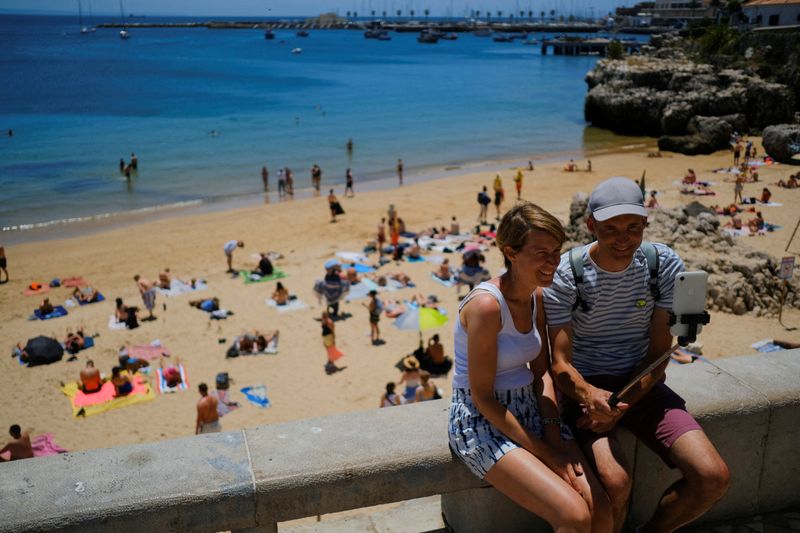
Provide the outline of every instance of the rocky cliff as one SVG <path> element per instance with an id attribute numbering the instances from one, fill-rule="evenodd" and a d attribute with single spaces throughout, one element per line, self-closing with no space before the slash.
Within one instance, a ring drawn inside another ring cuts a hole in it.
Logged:
<path id="1" fill-rule="evenodd" d="M 649 48 L 646 55 L 629 57 L 621 60 L 601 60 L 585 79 L 589 88 L 584 107 L 585 119 L 593 125 L 624 134 L 658 136 L 660 149 L 690 154 L 709 153 L 727 147 L 731 132 L 759 132 L 769 125 L 794 122 L 794 94 L 785 85 L 767 82 L 756 75 L 739 70 L 727 69 L 719 70 L 709 64 L 698 64 L 688 60 L 680 50 L 671 48 Z"/>

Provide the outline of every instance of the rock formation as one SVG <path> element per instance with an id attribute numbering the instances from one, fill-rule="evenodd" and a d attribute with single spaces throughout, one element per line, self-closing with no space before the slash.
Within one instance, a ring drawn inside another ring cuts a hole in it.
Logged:
<path id="1" fill-rule="evenodd" d="M 717 71 L 712 65 L 696 64 L 686 59 L 681 52 L 673 49 L 659 49 L 646 56 L 634 56 L 619 60 L 601 60 L 586 76 L 585 80 L 589 88 L 584 107 L 585 119 L 593 125 L 623 134 L 659 136 L 659 148 L 689 154 L 709 153 L 727 147 L 731 132 L 759 131 L 772 124 L 793 122 L 794 118 L 794 95 L 785 85 L 767 82 L 757 76 L 737 70 L 726 69 Z"/>
<path id="2" fill-rule="evenodd" d="M 766 152 L 778 162 L 788 164 L 800 165 L 800 147 L 800 125 L 782 124 L 774 126 L 770 126 L 764 129 L 762 142 Z"/>
<path id="3" fill-rule="evenodd" d="M 699 204 L 691 204 L 683 208 L 654 210 L 650 216 L 646 237 L 652 241 L 667 244 L 677 251 L 684 261 L 687 270 L 703 270 L 709 273 L 707 308 L 739 315 L 750 313 L 760 316 L 778 316 L 784 283 L 777 276 L 779 262 L 767 254 L 749 249 L 735 238 L 724 234 L 720 229 L 720 222 L 716 214 Z M 594 240 L 584 223 L 587 199 L 584 194 L 574 196 L 570 209 L 570 220 L 566 228 L 569 243 L 565 243 L 564 250 Z M 800 308 L 800 277 L 797 273 L 788 285 L 785 307 Z"/>

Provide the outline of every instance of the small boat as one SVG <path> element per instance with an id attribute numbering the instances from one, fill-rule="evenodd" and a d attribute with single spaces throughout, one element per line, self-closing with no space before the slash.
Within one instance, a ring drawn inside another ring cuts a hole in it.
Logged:
<path id="1" fill-rule="evenodd" d="M 493 41 L 496 42 L 513 42 L 513 38 L 507 35 L 503 35 L 497 34 L 493 36 Z"/>
<path id="2" fill-rule="evenodd" d="M 264 34 L 264 38 L 267 40 L 271 40 L 275 38 L 275 34 L 272 30 L 268 29 L 267 29 Z"/>
<path id="3" fill-rule="evenodd" d="M 453 32 L 449 32 L 444 34 L 440 36 L 440 39 L 447 40 L 455 40 L 459 39 L 457 34 Z"/>
<path id="4" fill-rule="evenodd" d="M 126 29 L 122 29 L 119 33 L 120 38 L 124 40 L 131 38 L 129 33 Z"/>
<path id="5" fill-rule="evenodd" d="M 293 48 L 291 51 L 292 54 L 301 54 L 302 52 L 302 48 L 296 47 L 298 48 Z"/>
<path id="6" fill-rule="evenodd" d="M 126 28 L 123 25 L 123 28 L 119 33 L 120 38 L 124 40 L 130 39 L 130 35 Z M 124 18 L 125 18 L 123 5 L 122 0 L 119 1 L 121 17 L 124 25 Z"/>
<path id="7" fill-rule="evenodd" d="M 387 34 L 389 33 L 383 33 L 376 37 L 377 40 L 384 41 L 390 41 L 391 39 L 391 37 Z"/>
<path id="8" fill-rule="evenodd" d="M 90 31 L 88 27 L 83 24 L 82 5 L 81 1 L 79 0 L 78 0 L 79 14 L 79 22 L 80 34 L 85 35 L 90 33 Z"/>
<path id="9" fill-rule="evenodd" d="M 304 30 L 299 30 L 301 31 L 296 32 L 296 36 L 299 37 L 309 37 L 309 32 Z"/>
<path id="10" fill-rule="evenodd" d="M 371 29 L 365 31 L 364 36 L 365 38 L 370 39 L 389 40 L 391 39 L 388 34 L 388 30 L 378 29 Z"/>
<path id="11" fill-rule="evenodd" d="M 439 34 L 434 32 L 428 31 L 422 31 L 416 40 L 420 43 L 433 44 L 438 43 L 440 36 Z"/>
<path id="12" fill-rule="evenodd" d="M 491 37 L 493 32 L 489 29 L 484 28 L 484 29 L 475 30 L 473 33 L 474 36 L 479 37 Z"/>

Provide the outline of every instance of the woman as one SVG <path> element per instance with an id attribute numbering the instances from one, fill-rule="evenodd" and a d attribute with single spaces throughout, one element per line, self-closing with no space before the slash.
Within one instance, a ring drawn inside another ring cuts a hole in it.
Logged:
<path id="1" fill-rule="evenodd" d="M 420 376 L 420 384 L 417 388 L 415 394 L 415 402 L 429 401 L 430 400 L 437 399 L 438 393 L 436 386 L 430 380 L 430 373 L 422 369 L 419 374 Z"/>
<path id="2" fill-rule="evenodd" d="M 497 232 L 497 247 L 503 253 L 506 272 L 479 285 L 466 296 L 460 306 L 454 335 L 456 364 L 449 427 L 450 446 L 476 476 L 485 480 L 518 504 L 546 520 L 557 531 L 611 531 L 613 526 L 609 501 L 568 430 L 560 421 L 553 382 L 549 372 L 549 351 L 547 347 L 544 312 L 540 287 L 550 285 L 560 260 L 560 250 L 565 238 L 563 228 L 552 215 L 530 202 L 520 202 L 504 215 Z"/>
<path id="3" fill-rule="evenodd" d="M 369 293 L 370 300 L 369 303 L 362 304 L 369 310 L 369 318 L 371 341 L 372 345 L 378 345 L 383 344 L 380 339 L 380 331 L 379 327 L 380 317 L 383 310 L 383 302 L 377 298 L 377 291 L 372 289 Z"/>
<path id="4" fill-rule="evenodd" d="M 494 196 L 494 204 L 496 208 L 496 219 L 500 221 L 500 207 L 504 199 L 504 191 L 500 174 L 496 174 L 493 184 Z"/>
<path id="5" fill-rule="evenodd" d="M 381 408 L 395 406 L 405 404 L 405 400 L 402 396 L 398 396 L 395 392 L 395 383 L 390 382 L 386 384 L 386 389 L 385 393 L 381 396 L 380 405 Z"/>
<path id="6" fill-rule="evenodd" d="M 414 402 L 416 395 L 416 390 L 420 383 L 420 364 L 418 359 L 413 355 L 409 355 L 402 359 L 402 372 L 401 379 L 397 382 L 397 386 L 405 383 L 405 389 L 403 395 L 407 402 Z"/>
<path id="7" fill-rule="evenodd" d="M 272 299 L 280 306 L 287 305 L 289 300 L 289 293 L 287 289 L 283 285 L 280 281 L 278 281 L 275 290 L 272 295 Z"/>
<path id="8" fill-rule="evenodd" d="M 137 308 L 124 305 L 122 298 L 117 297 L 115 301 L 115 318 L 117 323 L 124 323 L 128 329 L 134 329 L 138 327 Z"/>

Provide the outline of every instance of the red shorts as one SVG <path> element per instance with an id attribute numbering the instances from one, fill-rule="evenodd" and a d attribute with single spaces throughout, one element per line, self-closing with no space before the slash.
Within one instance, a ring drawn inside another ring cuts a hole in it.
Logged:
<path id="1" fill-rule="evenodd" d="M 628 409 L 617 424 L 627 429 L 643 443 L 661 458 L 664 463 L 671 468 L 676 468 L 669 457 L 670 448 L 681 435 L 693 430 L 703 430 L 698 423 L 686 409 L 685 402 L 680 396 L 669 388 L 662 380 L 652 388 L 648 394 Z M 564 396 L 562 400 L 562 415 L 566 423 L 570 425 L 577 440 L 582 445 L 604 437 L 614 437 L 616 429 L 601 434 L 575 427 L 575 420 L 585 412 L 582 407 L 573 400 Z M 592 376 L 584 379 L 592 385 L 612 392 L 621 389 L 627 382 L 627 377 L 611 376 Z"/>

